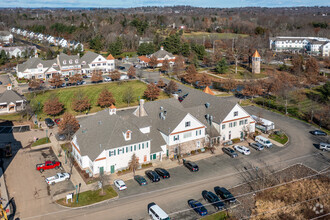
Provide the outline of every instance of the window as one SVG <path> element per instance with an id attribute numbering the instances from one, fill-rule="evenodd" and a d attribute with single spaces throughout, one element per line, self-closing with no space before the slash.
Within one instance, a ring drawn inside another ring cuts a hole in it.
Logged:
<path id="1" fill-rule="evenodd" d="M 249 123 L 248 122 L 247 118 L 246 120 L 245 118 L 245 124 Z"/>
<path id="2" fill-rule="evenodd" d="M 238 111 L 235 111 L 234 113 L 234 117 L 237 116 L 238 116 Z"/>
<path id="3" fill-rule="evenodd" d="M 134 151 L 136 151 L 136 145 L 134 145 Z"/>
<path id="4" fill-rule="evenodd" d="M 142 149 L 144 149 L 144 143 L 142 143 Z"/>
<path id="5" fill-rule="evenodd" d="M 125 152 L 125 148 L 123 146 L 122 151 L 123 155 Z"/>
<path id="6" fill-rule="evenodd" d="M 93 68 L 95 65 L 96 64 L 92 64 Z"/>
<path id="7" fill-rule="evenodd" d="M 243 125 L 244 123 L 243 119 L 242 121 L 241 119 L 239 122 L 239 125 Z"/>
<path id="8" fill-rule="evenodd" d="M 198 136 L 198 130 L 196 130 L 196 136 Z"/>
<path id="9" fill-rule="evenodd" d="M 101 58 L 100 58 L 97 60 L 101 61 Z"/>
<path id="10" fill-rule="evenodd" d="M 130 146 L 130 150 L 132 153 L 133 149 L 133 146 Z"/>
<path id="11" fill-rule="evenodd" d="M 66 61 L 64 59 L 63 64 L 66 64 Z"/>
<path id="12" fill-rule="evenodd" d="M 200 148 L 200 141 L 197 141 L 196 146 L 197 144 L 197 148 Z"/>
<path id="13" fill-rule="evenodd" d="M 131 131 L 127 131 L 126 134 L 126 139 L 129 140 L 131 139 Z"/>
<path id="14" fill-rule="evenodd" d="M 225 129 L 225 124 L 223 124 L 222 127 L 222 129 Z"/>
<path id="15" fill-rule="evenodd" d="M 179 135 L 175 135 L 177 136 L 173 136 L 174 140 L 175 141 L 179 140 Z"/>
<path id="16" fill-rule="evenodd" d="M 184 139 L 189 138 L 192 136 L 192 132 L 187 132 L 183 134 L 184 138 Z"/>
<path id="17" fill-rule="evenodd" d="M 148 148 L 148 142 L 146 142 L 146 148 Z"/>
<path id="18" fill-rule="evenodd" d="M 78 63 L 78 59 L 76 59 L 75 61 L 76 65 Z"/>
<path id="19" fill-rule="evenodd" d="M 107 63 L 103 63 L 103 66 L 107 65 L 105 64 Z"/>
<path id="20" fill-rule="evenodd" d="M 118 155 L 120 155 L 120 149 L 118 149 Z"/>
<path id="21" fill-rule="evenodd" d="M 139 151 L 141 149 L 141 145 L 139 143 Z"/>
<path id="22" fill-rule="evenodd" d="M 128 153 L 128 147 L 126 147 L 126 153 Z"/>
<path id="23" fill-rule="evenodd" d="M 231 122 L 230 124 L 229 122 L 229 126 L 230 128 L 233 127 Z"/>
<path id="24" fill-rule="evenodd" d="M 201 130 L 199 130 L 199 135 L 201 135 Z"/>
<path id="25" fill-rule="evenodd" d="M 234 122 L 233 128 L 234 127 L 236 127 L 237 123 L 238 122 Z"/>
<path id="26" fill-rule="evenodd" d="M 190 121 L 186 122 L 185 123 L 185 127 L 189 127 L 190 125 Z"/>
<path id="27" fill-rule="evenodd" d="M 97 64 L 97 66 L 101 66 L 101 64 Z"/>
<path id="28" fill-rule="evenodd" d="M 72 64 L 72 60 L 70 58 L 69 63 Z"/>
<path id="29" fill-rule="evenodd" d="M 114 154 L 114 152 L 113 151 L 109 151 L 109 157 L 113 156 Z"/>

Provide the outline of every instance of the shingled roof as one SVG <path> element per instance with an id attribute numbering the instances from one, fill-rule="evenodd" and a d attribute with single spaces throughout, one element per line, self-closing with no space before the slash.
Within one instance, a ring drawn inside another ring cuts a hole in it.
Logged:
<path id="1" fill-rule="evenodd" d="M 135 126 L 130 123 L 126 120 L 123 120 L 121 116 L 116 114 L 110 116 L 108 109 L 101 111 L 96 114 L 81 121 L 79 130 L 76 132 L 77 142 L 79 146 L 82 155 L 88 155 L 93 162 L 103 151 L 119 147 L 142 142 L 150 140 L 148 136 L 144 134 Z M 129 130 L 132 132 L 131 139 L 126 141 L 123 134 Z"/>
<path id="2" fill-rule="evenodd" d="M 0 94 L 0 103 L 7 103 L 7 104 L 12 102 L 15 103 L 18 101 L 23 101 L 21 100 L 25 101 L 25 98 L 21 96 L 16 92 L 12 90 L 6 90 L 4 93 Z"/>
<path id="3" fill-rule="evenodd" d="M 89 51 L 81 57 L 81 61 L 85 61 L 86 63 L 90 63 L 96 59 L 99 55 L 99 54 Z"/>
<path id="4" fill-rule="evenodd" d="M 163 49 L 163 47 L 160 47 L 162 48 L 153 54 L 151 55 L 154 56 L 158 59 L 163 58 L 167 57 L 166 56 L 166 55 L 170 57 L 174 57 L 175 56 L 171 53 L 170 53 Z"/>

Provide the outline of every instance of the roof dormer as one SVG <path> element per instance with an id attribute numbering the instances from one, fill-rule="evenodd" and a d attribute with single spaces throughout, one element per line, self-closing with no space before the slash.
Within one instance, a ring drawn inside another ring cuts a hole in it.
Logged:
<path id="1" fill-rule="evenodd" d="M 131 140 L 132 132 L 133 131 L 127 130 L 124 134 L 125 141 Z"/>
<path id="2" fill-rule="evenodd" d="M 116 114 L 116 108 L 112 103 L 109 109 L 109 114 L 112 115 Z"/>

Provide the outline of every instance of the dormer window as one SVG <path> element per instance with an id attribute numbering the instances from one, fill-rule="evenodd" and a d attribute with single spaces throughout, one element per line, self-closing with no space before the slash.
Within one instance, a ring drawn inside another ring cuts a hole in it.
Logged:
<path id="1" fill-rule="evenodd" d="M 185 122 L 185 127 L 190 127 L 190 121 L 186 121 L 188 122 Z"/>
<path id="2" fill-rule="evenodd" d="M 75 63 L 78 64 L 78 59 L 77 60 L 76 58 Z"/>
<path id="3" fill-rule="evenodd" d="M 63 64 L 66 64 L 66 60 L 65 61 L 64 59 Z"/>
<path id="4" fill-rule="evenodd" d="M 235 111 L 234 113 L 234 117 L 237 116 L 238 116 L 238 111 Z"/>
<path id="5" fill-rule="evenodd" d="M 84 61 L 83 60 L 82 65 L 86 65 L 86 62 Z"/>
<path id="6" fill-rule="evenodd" d="M 126 131 L 125 135 L 125 139 L 126 141 L 131 140 L 131 136 L 132 132 L 129 130 L 127 131 Z"/>
<path id="7" fill-rule="evenodd" d="M 98 61 L 101 61 L 101 58 L 99 58 Z"/>
<path id="8" fill-rule="evenodd" d="M 69 63 L 72 64 L 72 60 L 69 60 Z"/>

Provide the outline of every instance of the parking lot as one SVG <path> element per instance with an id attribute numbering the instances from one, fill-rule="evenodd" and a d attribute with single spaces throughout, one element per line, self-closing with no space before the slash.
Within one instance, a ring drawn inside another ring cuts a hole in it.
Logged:
<path id="1" fill-rule="evenodd" d="M 36 170 L 36 164 L 44 162 L 48 160 L 57 160 L 57 157 L 49 147 L 38 149 L 28 149 L 30 148 L 21 149 L 15 156 L 6 171 L 6 180 L 10 197 L 14 197 L 17 205 L 18 217 L 20 210 L 24 210 L 24 213 L 28 215 L 28 213 L 31 215 L 37 213 L 29 213 L 29 208 L 34 203 L 39 204 L 41 208 L 48 205 L 52 202 L 50 197 L 64 192 L 75 189 L 70 180 L 61 182 L 50 186 L 45 182 L 45 178 L 55 175 L 58 172 L 67 172 L 60 169 L 46 170 L 42 173 Z"/>

